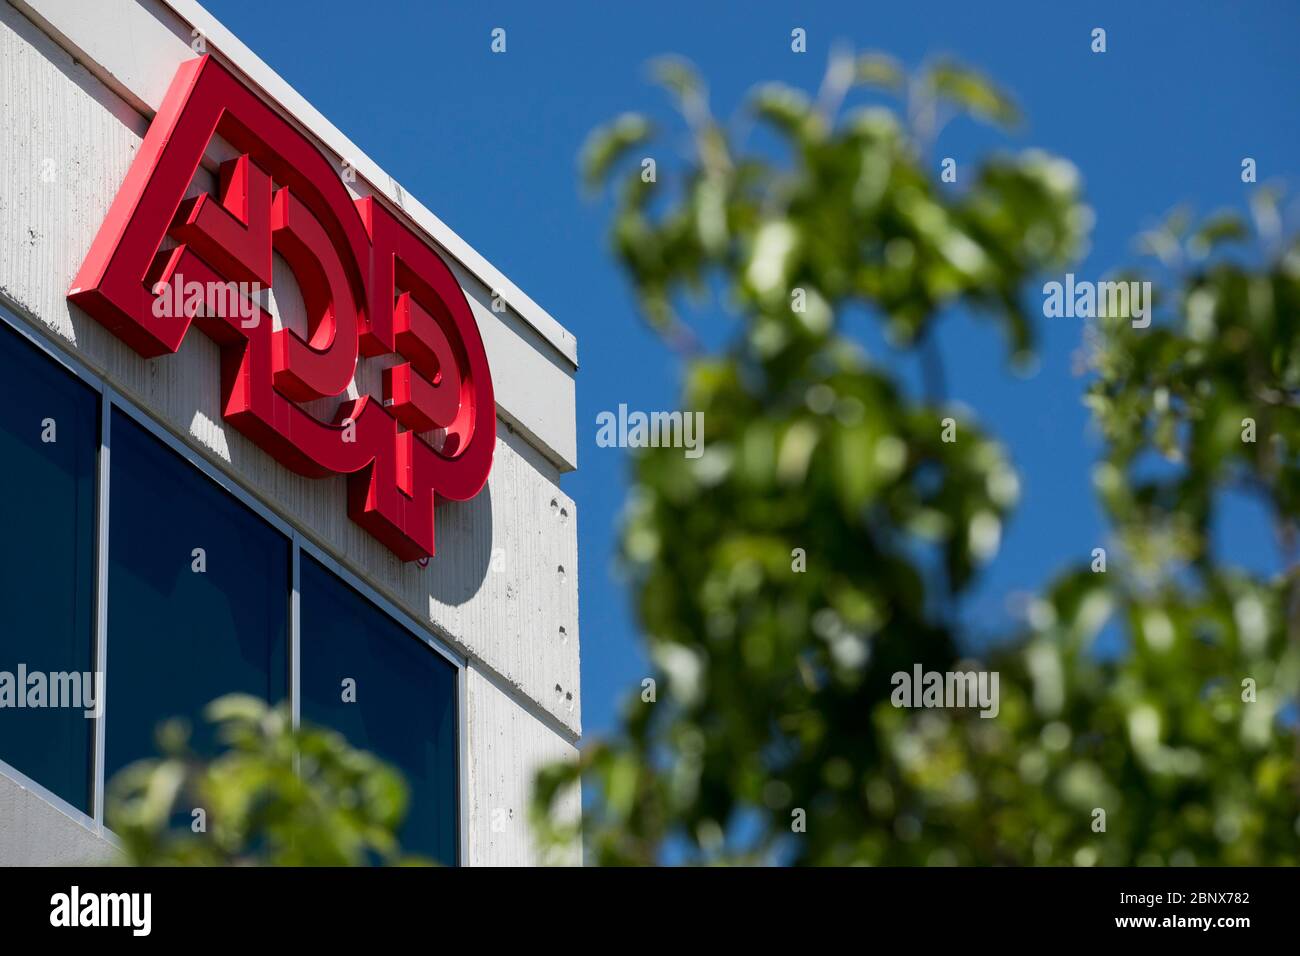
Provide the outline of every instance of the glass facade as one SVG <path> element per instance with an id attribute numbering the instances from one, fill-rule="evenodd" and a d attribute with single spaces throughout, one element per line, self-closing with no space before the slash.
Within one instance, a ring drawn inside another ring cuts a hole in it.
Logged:
<path id="1" fill-rule="evenodd" d="M 186 717 L 193 730 L 191 742 L 198 753 L 211 755 L 216 744 L 201 712 L 207 703 L 227 693 L 248 693 L 277 704 L 287 696 L 291 553 L 289 540 L 119 410 L 114 410 L 111 425 L 111 447 L 108 627 L 108 667 L 112 715 L 106 723 L 106 770 L 110 777 L 127 764 L 156 754 L 153 729 L 166 717 Z"/>
<path id="2" fill-rule="evenodd" d="M 70 689 L 71 674 L 93 687 L 94 615 L 97 462 L 100 439 L 100 399 L 96 392 L 0 322 L 0 373 L 7 387 L 5 415 L 0 416 L 0 535 L 0 583 L 5 611 L 0 631 L 0 758 L 76 808 L 90 810 L 93 721 L 80 706 L 50 706 L 51 674 L 55 684 Z"/>
<path id="3" fill-rule="evenodd" d="M 403 849 L 451 866 L 457 862 L 456 823 L 457 767 L 444 756 L 456 752 L 456 669 L 311 557 L 304 556 L 300 567 L 302 720 L 341 731 L 352 745 L 371 752 L 401 769 L 407 782 L 411 806 L 421 810 L 410 814 L 399 836 Z"/>
<path id="4" fill-rule="evenodd" d="M 409 626 L 329 569 L 281 523 L 228 490 L 139 421 L 116 394 L 106 400 L 89 374 L 84 380 L 0 321 L 0 373 L 13 388 L 6 415 L 0 417 L 0 497 L 4 517 L 0 577 L 7 618 L 0 630 L 0 760 L 85 814 L 102 821 L 101 788 L 124 765 L 156 754 L 154 730 L 164 718 L 188 718 L 198 752 L 212 754 L 216 745 L 201 713 L 209 701 L 231 692 L 251 693 L 276 704 L 292 695 L 290 664 L 297 646 L 299 699 L 294 702 L 303 721 L 337 729 L 353 744 L 398 767 L 412 795 L 401 837 L 402 850 L 454 866 L 459 858 L 457 668 Z M 105 649 L 103 752 L 96 754 L 96 720 L 81 708 L 17 706 L 19 675 L 75 673 L 93 687 L 97 644 Z M 103 634 L 96 623 L 96 566 L 106 567 Z M 106 514 L 98 515 L 100 452 L 108 460 Z M 100 435 L 104 401 L 111 401 L 106 434 Z M 290 618 L 297 586 L 299 624 Z M 348 680 L 356 695 L 342 693 Z"/>

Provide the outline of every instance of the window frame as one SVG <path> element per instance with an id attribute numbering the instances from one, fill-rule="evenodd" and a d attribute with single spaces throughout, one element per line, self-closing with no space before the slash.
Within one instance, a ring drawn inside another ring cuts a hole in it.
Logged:
<path id="1" fill-rule="evenodd" d="M 95 725 L 92 744 L 91 814 L 83 812 L 1 759 L 0 771 L 92 832 L 120 848 L 123 844 L 105 824 L 105 728 L 110 712 L 108 669 L 108 592 L 112 415 L 116 408 L 222 490 L 232 496 L 289 541 L 291 562 L 289 604 L 288 697 L 295 729 L 301 720 L 301 630 L 300 557 L 304 551 L 427 647 L 451 664 L 456 670 L 456 793 L 458 865 L 469 865 L 469 845 L 467 660 L 432 623 L 421 623 L 313 538 L 307 529 L 281 515 L 249 489 L 73 355 L 33 321 L 25 318 L 6 301 L 0 301 L 0 321 L 95 392 L 99 398 L 100 430 L 96 472 L 93 611 L 94 627 L 93 667 L 104 675 L 101 711 Z"/>

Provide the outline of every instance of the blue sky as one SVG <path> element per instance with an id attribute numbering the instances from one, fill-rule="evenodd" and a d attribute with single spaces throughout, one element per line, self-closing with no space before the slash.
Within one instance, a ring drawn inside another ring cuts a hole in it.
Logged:
<path id="1" fill-rule="evenodd" d="M 1075 162 L 1096 217 L 1090 253 L 1073 271 L 1093 280 L 1135 257 L 1131 238 L 1183 201 L 1202 213 L 1244 205 L 1250 188 L 1239 181 L 1242 157 L 1257 160 L 1260 180 L 1300 186 L 1297 175 L 1300 3 L 1058 2 L 801 3 L 657 0 L 652 4 L 577 2 L 412 3 L 380 0 L 331 6 L 315 0 L 205 0 L 207 7 L 385 169 L 574 333 L 579 341 L 578 410 L 579 470 L 562 481 L 578 504 L 584 732 L 590 735 L 612 728 L 618 700 L 646 674 L 626 591 L 612 558 L 627 476 L 626 451 L 596 447 L 596 415 L 624 403 L 645 410 L 677 407 L 678 368 L 673 356 L 641 323 L 606 248 L 609 202 L 584 200 L 577 186 L 575 158 L 588 131 L 622 111 L 641 110 L 670 122 L 665 96 L 647 81 L 646 62 L 663 53 L 682 54 L 695 62 L 710 85 L 714 111 L 729 116 L 753 84 L 774 79 L 815 90 L 833 42 L 888 52 L 910 66 L 944 52 L 982 69 L 1017 98 L 1027 121 L 1011 138 L 964 119 L 944 128 L 934 154 L 971 162 L 991 147 L 1043 147 Z M 1083 325 L 1076 319 L 1042 320 L 1039 369 L 1028 378 L 1009 375 L 994 330 L 955 314 L 939 333 L 952 398 L 965 402 L 1008 446 L 1021 474 L 1022 498 L 998 555 L 963 610 L 974 631 L 992 634 L 1007 625 L 1007 595 L 1036 589 L 1067 562 L 1086 557 L 1105 537 L 1088 479 L 1098 446 L 1079 399 L 1085 382 L 1070 370 Z M 1218 534 L 1225 551 L 1249 566 L 1271 563 L 1270 543 L 1250 506 L 1235 503 Z M 918 370 L 869 335 L 867 345 L 910 382 Z M 507 53 L 491 54 L 490 33 L 496 26 L 507 30 Z M 790 52 L 790 30 L 807 30 L 808 53 Z M 1107 53 L 1090 52 L 1092 28 L 1107 29 Z"/>

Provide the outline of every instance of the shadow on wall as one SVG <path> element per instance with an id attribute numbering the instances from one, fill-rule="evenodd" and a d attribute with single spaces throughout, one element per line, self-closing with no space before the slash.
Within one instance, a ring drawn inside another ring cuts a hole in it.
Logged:
<path id="1" fill-rule="evenodd" d="M 479 593 L 491 565 L 494 536 L 491 477 L 474 499 L 462 502 L 438 499 L 435 509 L 435 541 L 436 553 L 428 562 L 428 591 L 432 599 L 445 605 L 456 606 L 466 603 Z"/>

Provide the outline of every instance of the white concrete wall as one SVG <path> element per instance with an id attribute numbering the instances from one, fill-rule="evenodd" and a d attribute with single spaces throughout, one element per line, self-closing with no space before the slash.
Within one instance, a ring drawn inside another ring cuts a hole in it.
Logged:
<path id="1" fill-rule="evenodd" d="M 43 795 L 10 776 L 0 769 L 0 866 L 62 865 L 71 866 L 107 864 L 119 860 L 119 851 L 103 834 L 57 806 Z"/>
<path id="2" fill-rule="evenodd" d="M 469 858 L 479 864 L 494 865 L 581 864 L 580 846 L 555 858 L 545 858 L 535 843 L 528 819 L 532 782 L 538 769 L 546 763 L 573 757 L 573 749 L 545 715 L 532 708 L 520 707 L 517 700 L 482 670 L 471 664 L 467 676 L 469 715 L 469 788 L 470 805 Z M 575 820 L 580 810 L 579 794 L 574 790 L 557 809 L 562 819 Z"/>
<path id="3" fill-rule="evenodd" d="M 470 746 L 470 862 L 523 863 L 535 859 L 523 834 L 492 832 L 489 807 L 506 805 L 524 825 L 524 779 L 541 760 L 571 754 L 581 730 L 577 601 L 576 509 L 559 489 L 559 472 L 576 464 L 573 388 L 577 346 L 572 337 L 373 165 L 193 3 L 175 3 L 193 18 L 205 17 L 210 51 L 225 56 L 217 36 L 240 56 L 231 63 L 294 109 L 300 125 L 346 153 L 359 172 L 357 194 L 397 195 L 402 207 L 445 253 L 471 301 L 485 341 L 497 393 L 499 433 L 492 473 L 485 491 L 468 503 L 440 503 L 437 512 L 438 553 L 425 568 L 401 562 L 347 518 L 344 477 L 314 481 L 294 475 L 222 421 L 219 410 L 219 365 L 217 347 L 194 329 L 176 355 L 146 362 L 65 299 L 67 289 L 121 182 L 177 64 L 190 56 L 190 26 L 168 6 L 148 0 L 0 2 L 0 298 L 298 529 L 469 659 L 466 708 Z M 498 316 L 488 306 L 492 289 L 507 295 L 512 311 Z M 8 827 L 0 803 L 0 832 Z"/>

